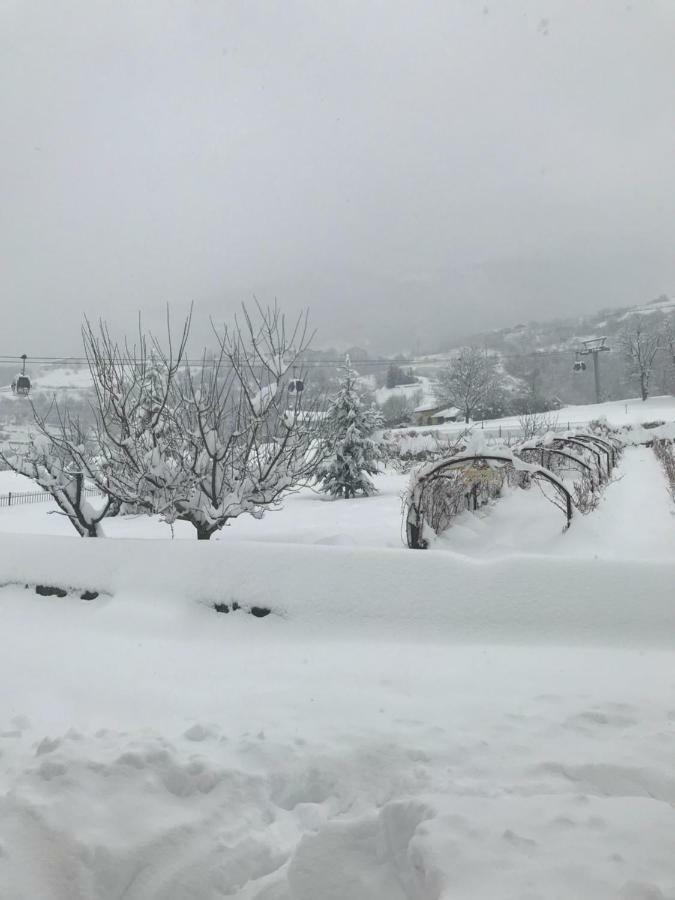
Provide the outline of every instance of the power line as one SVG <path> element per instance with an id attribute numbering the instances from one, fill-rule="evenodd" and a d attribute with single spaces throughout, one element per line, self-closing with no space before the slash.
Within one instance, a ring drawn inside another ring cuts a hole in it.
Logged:
<path id="1" fill-rule="evenodd" d="M 395 365 L 400 367 L 441 365 L 453 361 L 453 354 L 450 350 L 447 354 L 435 356 L 407 359 L 387 358 L 351 359 L 354 367 Z M 28 365 L 61 367 L 76 366 L 88 366 L 88 360 L 84 357 L 44 356 L 28 356 Z M 516 359 L 575 356 L 575 349 L 569 349 L 531 351 L 520 353 L 503 353 L 497 350 L 491 352 L 500 359 Z M 344 357 L 336 359 L 298 359 L 297 367 L 322 369 L 342 366 L 345 361 Z M 230 368 L 227 364 L 209 359 L 193 358 L 183 360 L 183 364 L 195 366 L 208 365 L 218 365 L 222 368 Z M 0 365 L 18 364 L 21 357 L 0 354 Z M 133 361 L 120 360 L 119 364 L 132 366 L 138 364 Z"/>

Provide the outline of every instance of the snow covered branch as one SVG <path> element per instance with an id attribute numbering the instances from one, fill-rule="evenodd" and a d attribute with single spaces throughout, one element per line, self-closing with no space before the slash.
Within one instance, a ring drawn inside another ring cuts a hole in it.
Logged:
<path id="1" fill-rule="evenodd" d="M 69 520 L 81 537 L 98 537 L 102 535 L 101 523 L 104 518 L 118 514 L 119 506 L 110 495 L 99 504 L 94 504 L 88 499 L 84 472 L 74 466 L 72 456 L 46 435 L 42 434 L 33 439 L 28 448 L 15 449 L 8 453 L 0 451 L 0 457 L 10 469 L 33 480 L 44 490 L 50 493 L 61 511 Z"/>
<path id="2" fill-rule="evenodd" d="M 206 539 L 237 516 L 248 513 L 258 518 L 285 495 L 312 477 L 324 453 L 320 435 L 323 413 L 321 396 L 306 400 L 301 360 L 310 340 L 306 315 L 301 316 L 289 327 L 277 306 L 263 308 L 257 304 L 253 313 L 244 308 L 242 316 L 231 328 L 215 329 L 217 348 L 214 355 L 204 351 L 198 364 L 189 363 L 186 355 L 192 315 L 186 319 L 176 342 L 168 319 L 165 343 L 140 331 L 136 343 L 115 341 L 103 321 L 95 327 L 87 320 L 83 328 L 84 347 L 94 387 L 93 427 L 85 429 L 55 402 L 44 416 L 32 410 L 42 438 L 40 453 L 34 448 L 30 457 L 14 460 L 14 466 L 48 488 L 74 524 L 89 533 L 97 532 L 90 510 L 86 510 L 77 485 L 86 480 L 105 497 L 104 515 L 114 511 L 159 514 L 169 523 L 179 519 L 192 523 L 199 539 Z"/>
<path id="3" fill-rule="evenodd" d="M 218 342 L 218 353 L 211 361 L 204 357 L 199 368 L 188 367 L 184 385 L 174 399 L 170 415 L 173 433 L 180 436 L 180 449 L 175 458 L 181 480 L 190 485 L 189 493 L 175 501 L 176 516 L 193 524 L 200 539 L 207 539 L 235 517 L 246 513 L 258 517 L 312 475 L 321 457 L 320 430 L 323 411 L 321 398 L 303 403 L 304 374 L 300 360 L 310 343 L 306 315 L 299 317 L 290 329 L 276 305 L 266 309 L 257 304 L 253 315 L 245 308 L 232 328 L 214 329 Z"/>

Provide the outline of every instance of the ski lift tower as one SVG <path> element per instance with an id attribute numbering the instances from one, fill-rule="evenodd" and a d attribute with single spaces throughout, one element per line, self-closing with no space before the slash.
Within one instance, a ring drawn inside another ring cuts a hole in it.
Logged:
<path id="1" fill-rule="evenodd" d="M 611 348 L 607 346 L 607 337 L 601 337 L 582 341 L 582 346 L 578 352 L 579 357 L 592 355 L 593 360 L 596 401 L 599 405 L 601 401 L 601 394 L 599 364 L 599 357 L 600 353 L 609 351 Z"/>

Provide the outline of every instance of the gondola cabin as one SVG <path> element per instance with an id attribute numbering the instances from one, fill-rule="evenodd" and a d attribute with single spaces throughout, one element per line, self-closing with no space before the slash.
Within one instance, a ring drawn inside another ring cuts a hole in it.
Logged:
<path id="1" fill-rule="evenodd" d="M 16 394 L 20 396 L 28 396 L 31 388 L 31 382 L 28 376 L 22 374 L 16 376 L 15 380 L 12 385 L 13 388 Z"/>
<path id="2" fill-rule="evenodd" d="M 24 353 L 21 358 L 23 361 L 22 371 L 15 376 L 11 386 L 14 393 L 19 396 L 27 396 L 30 394 L 31 386 L 31 381 L 25 370 L 27 357 Z"/>

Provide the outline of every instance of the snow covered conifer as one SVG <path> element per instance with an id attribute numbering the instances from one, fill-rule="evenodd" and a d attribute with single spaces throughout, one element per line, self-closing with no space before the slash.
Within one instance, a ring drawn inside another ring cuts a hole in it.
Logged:
<path id="1" fill-rule="evenodd" d="M 359 394 L 357 386 L 357 375 L 347 355 L 343 369 L 343 377 L 339 391 L 328 407 L 324 424 L 328 450 L 326 459 L 319 470 L 319 479 L 321 490 L 336 498 L 351 498 L 359 494 L 371 496 L 376 490 L 370 476 L 377 473 L 379 461 L 383 458 L 382 448 L 373 438 L 374 431 L 382 427 L 382 418 L 377 408 L 365 406 Z"/>

